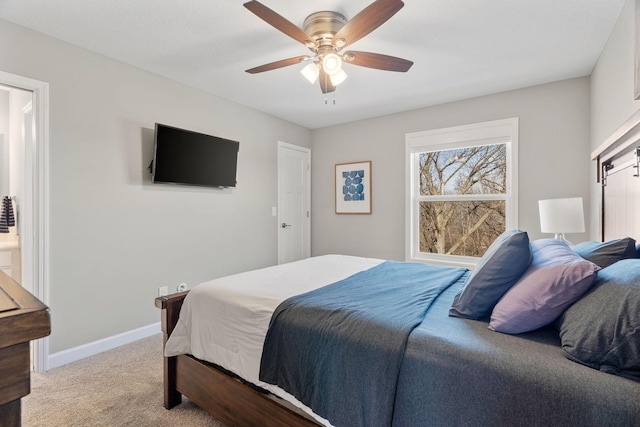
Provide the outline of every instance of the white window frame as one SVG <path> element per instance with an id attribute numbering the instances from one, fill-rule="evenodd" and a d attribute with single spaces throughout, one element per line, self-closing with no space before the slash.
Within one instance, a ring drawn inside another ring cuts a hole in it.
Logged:
<path id="1" fill-rule="evenodd" d="M 487 198 L 494 200 L 499 199 L 505 200 L 506 229 L 518 228 L 518 117 L 505 119 L 405 134 L 405 175 L 406 179 L 405 232 L 405 260 L 416 262 L 427 262 L 440 265 L 474 268 L 480 258 L 476 257 L 428 253 L 420 252 L 419 243 L 419 203 L 425 198 L 420 195 L 419 182 L 419 153 L 429 151 L 440 151 L 461 148 L 502 143 L 506 145 L 507 166 L 506 191 L 505 195 L 492 195 Z M 466 197 L 476 200 L 483 199 L 482 195 L 458 196 L 442 196 L 442 200 L 462 200 Z M 428 199 L 432 201 L 436 199 L 432 196 Z"/>

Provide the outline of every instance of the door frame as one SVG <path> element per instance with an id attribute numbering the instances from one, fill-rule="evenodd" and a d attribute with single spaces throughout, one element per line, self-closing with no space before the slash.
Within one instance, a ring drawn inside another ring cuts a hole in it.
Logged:
<path id="1" fill-rule="evenodd" d="M 49 181 L 48 177 L 49 165 L 49 83 L 22 76 L 0 71 L 0 84 L 32 92 L 32 113 L 34 118 L 35 136 L 32 147 L 25 147 L 25 160 L 28 164 L 24 170 L 31 170 L 30 176 L 24 176 L 25 190 L 25 205 L 22 209 L 31 211 L 31 215 L 24 215 L 24 234 L 21 239 L 22 275 L 23 282 L 28 282 L 34 295 L 46 305 L 49 306 Z M 49 343 L 47 337 L 38 340 L 33 347 L 33 367 L 36 372 L 42 372 L 48 370 Z"/>
<path id="2" fill-rule="evenodd" d="M 282 263 L 281 256 L 282 250 L 281 246 L 283 243 L 281 237 L 280 225 L 282 221 L 281 210 L 283 203 L 280 198 L 281 192 L 280 172 L 281 166 L 281 152 L 282 148 L 298 151 L 306 154 L 307 166 L 307 177 L 305 189 L 307 219 L 303 235 L 305 246 L 305 252 L 311 255 L 311 149 L 306 147 L 291 144 L 280 141 L 277 142 L 277 153 L 278 165 L 277 169 L 278 183 L 278 199 L 277 220 L 278 264 Z"/>

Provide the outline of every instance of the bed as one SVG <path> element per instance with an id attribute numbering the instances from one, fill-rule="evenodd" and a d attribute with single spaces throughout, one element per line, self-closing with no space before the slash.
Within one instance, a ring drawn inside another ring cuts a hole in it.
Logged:
<path id="1" fill-rule="evenodd" d="M 276 319 L 286 319 L 290 310 L 311 307 L 299 295 L 317 295 L 325 289 L 383 268 L 405 267 L 381 260 L 333 255 L 236 275 L 203 284 L 188 292 L 157 298 L 156 305 L 162 309 L 162 325 L 165 338 L 164 405 L 168 410 L 181 402 L 184 395 L 227 425 L 293 426 L 336 425 L 450 426 L 519 425 L 640 426 L 640 372 L 638 368 L 640 329 L 634 317 L 640 313 L 639 279 L 640 261 L 632 232 L 638 232 L 633 214 L 638 185 L 636 144 L 640 115 L 635 116 L 593 153 L 603 185 L 603 242 L 588 242 L 575 248 L 561 247 L 552 238 L 529 242 L 522 230 L 508 230 L 474 272 L 452 268 L 438 284 L 427 304 L 416 307 L 422 317 L 411 325 L 401 346 L 402 356 L 395 372 L 391 403 L 375 405 L 389 407 L 371 418 L 371 407 L 359 401 L 349 403 L 346 408 L 363 406 L 353 414 L 333 414 L 312 392 L 317 386 L 334 392 L 316 394 L 334 396 L 329 406 L 358 392 L 359 383 L 371 385 L 365 380 L 346 380 L 359 366 L 354 362 L 325 366 L 319 373 L 337 372 L 332 386 L 315 379 L 319 372 L 307 372 L 304 367 L 325 361 L 314 351 L 304 351 L 308 344 L 292 344 L 319 322 L 305 313 L 297 318 L 314 319 L 287 326 L 285 335 L 276 335 Z M 507 262 L 513 267 L 508 274 L 494 265 L 504 265 L 506 254 L 523 262 Z M 546 280 L 553 270 L 553 286 L 530 291 Z M 214 320 L 202 323 L 196 312 L 204 313 Z M 348 393 L 335 392 L 341 381 Z M 440 272 L 426 271 L 429 280 Z M 207 293 L 219 296 L 209 301 Z M 632 201 L 626 207 L 619 200 Z M 305 381 L 296 380 L 299 371 Z M 297 375 L 286 378 L 293 369 Z M 206 344 L 215 337 L 217 344 Z M 290 351 L 293 357 L 281 356 Z M 530 301 L 538 305 L 533 311 Z"/>

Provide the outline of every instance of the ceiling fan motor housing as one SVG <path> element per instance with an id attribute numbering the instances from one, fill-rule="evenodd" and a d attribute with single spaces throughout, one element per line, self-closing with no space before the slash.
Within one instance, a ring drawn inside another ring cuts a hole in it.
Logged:
<path id="1" fill-rule="evenodd" d="M 333 47 L 333 36 L 347 23 L 347 19 L 340 13 L 329 11 L 321 11 L 312 14 L 307 17 L 303 24 L 304 32 L 313 38 L 319 47 L 328 46 Z"/>

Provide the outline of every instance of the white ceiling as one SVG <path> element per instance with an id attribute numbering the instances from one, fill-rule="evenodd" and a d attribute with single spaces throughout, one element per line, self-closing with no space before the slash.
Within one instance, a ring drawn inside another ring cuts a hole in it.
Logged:
<path id="1" fill-rule="evenodd" d="M 73 44 L 312 129 L 362 119 L 569 78 L 589 75 L 614 26 L 625 0 L 405 0 L 405 7 L 379 28 L 348 48 L 385 54 L 415 61 L 408 73 L 398 73 L 344 65 L 349 77 L 336 91 L 325 99 L 317 84 L 311 85 L 300 74 L 301 64 L 253 75 L 243 72 L 249 68 L 282 59 L 310 53 L 305 47 L 267 24 L 243 7 L 244 0 L 0 0 L 0 17 Z M 351 18 L 373 0 L 259 0 L 265 5 L 300 27 L 308 14 L 321 10 L 333 10 Z"/>

